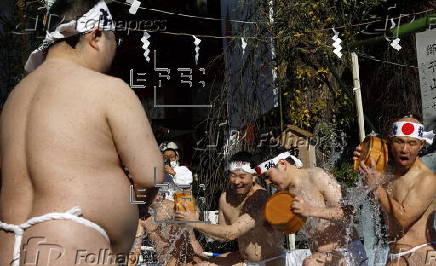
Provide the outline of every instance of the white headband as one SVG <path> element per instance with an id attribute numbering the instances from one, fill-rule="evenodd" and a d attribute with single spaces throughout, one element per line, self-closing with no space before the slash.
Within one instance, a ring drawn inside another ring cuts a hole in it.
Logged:
<path id="1" fill-rule="evenodd" d="M 277 165 L 279 161 L 279 160 L 286 159 L 290 157 L 292 158 L 297 168 L 301 168 L 303 167 L 303 163 L 299 159 L 292 155 L 288 152 L 285 152 L 278 155 L 274 158 L 266 161 L 258 165 L 255 169 L 258 175 L 262 175 L 263 174 L 271 168 Z"/>
<path id="2" fill-rule="evenodd" d="M 82 33 L 89 32 L 98 28 L 99 28 L 103 31 L 115 30 L 115 26 L 112 20 L 112 16 L 104 0 L 102 0 L 85 14 L 77 20 L 73 20 L 59 25 L 54 32 L 47 32 L 42 44 L 35 50 L 31 54 L 26 62 L 25 69 L 28 73 L 34 71 L 38 66 L 42 64 L 45 58 L 45 51 L 57 40 L 63 39 Z"/>
<path id="3" fill-rule="evenodd" d="M 253 169 L 252 169 L 249 162 L 237 161 L 232 161 L 228 166 L 228 170 L 231 171 L 235 171 L 239 170 L 244 171 L 251 174 L 255 174 L 257 172 Z"/>
<path id="4" fill-rule="evenodd" d="M 424 130 L 424 126 L 421 124 L 410 122 L 404 121 L 401 121 L 393 123 L 393 128 L 392 135 L 395 136 L 406 136 L 416 138 L 420 140 L 425 140 L 430 146 L 433 142 L 433 138 L 436 136 L 435 135 L 432 131 L 425 132 Z"/>

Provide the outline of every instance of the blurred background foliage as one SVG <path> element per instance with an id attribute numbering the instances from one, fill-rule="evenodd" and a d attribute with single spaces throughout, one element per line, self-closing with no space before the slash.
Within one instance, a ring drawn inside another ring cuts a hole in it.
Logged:
<path id="1" fill-rule="evenodd" d="M 420 1 L 354 0 L 322 0 L 318 1 L 308 0 L 298 1 L 276 0 L 274 4 L 274 23 L 268 26 L 273 33 L 276 52 L 277 85 L 281 93 L 282 100 L 281 110 L 286 124 L 292 124 L 312 132 L 344 132 L 346 136 L 345 147 L 332 169 L 332 173 L 343 183 L 350 185 L 357 179 L 356 175 L 352 172 L 350 163 L 354 147 L 358 144 L 357 117 L 353 91 L 351 52 L 356 52 L 359 56 L 361 85 L 364 111 L 367 118 L 366 125 L 366 135 L 372 131 L 384 135 L 390 126 L 393 119 L 411 114 L 421 120 L 421 99 L 415 47 L 415 34 L 410 34 L 401 38 L 402 49 L 398 51 L 392 48 L 388 40 L 393 40 L 395 36 L 374 29 L 390 29 L 392 17 L 394 23 L 403 25 L 428 14 L 435 13 L 435 2 L 426 0 Z M 342 40 L 342 58 L 338 58 L 333 52 L 333 28 L 339 32 L 339 36 Z M 319 155 L 333 156 L 332 146 L 317 146 L 317 159 L 322 161 Z M 360 41 L 383 35 L 387 38 L 381 42 L 358 46 L 354 45 Z"/>

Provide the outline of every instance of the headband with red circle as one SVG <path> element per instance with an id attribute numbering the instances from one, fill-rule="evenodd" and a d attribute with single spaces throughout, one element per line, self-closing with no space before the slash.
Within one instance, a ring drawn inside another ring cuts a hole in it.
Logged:
<path id="1" fill-rule="evenodd" d="M 435 135 L 432 131 L 425 132 L 424 130 L 424 126 L 422 124 L 405 121 L 401 121 L 393 123 L 393 127 L 392 134 L 394 136 L 403 136 L 412 137 L 421 140 L 425 140 L 430 146 L 433 142 L 433 139 Z"/>

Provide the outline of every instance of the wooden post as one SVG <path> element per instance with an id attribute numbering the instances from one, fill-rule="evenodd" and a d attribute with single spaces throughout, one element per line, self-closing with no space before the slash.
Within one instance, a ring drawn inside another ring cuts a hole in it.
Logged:
<path id="1" fill-rule="evenodd" d="M 359 138 L 361 142 L 364 140 L 365 136 L 364 122 L 364 118 L 362 100 L 360 86 L 359 69 L 359 65 L 358 58 L 357 54 L 353 52 L 351 55 L 352 57 L 353 80 L 353 86 L 354 86 L 353 90 L 355 94 L 356 105 L 357 109 L 358 120 L 359 132 Z"/>

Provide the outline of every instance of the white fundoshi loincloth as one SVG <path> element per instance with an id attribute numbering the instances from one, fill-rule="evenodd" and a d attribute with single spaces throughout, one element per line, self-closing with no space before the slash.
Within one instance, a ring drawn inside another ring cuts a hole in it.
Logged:
<path id="1" fill-rule="evenodd" d="M 19 225 L 9 224 L 0 222 L 0 228 L 7 232 L 14 232 L 15 235 L 12 266 L 20 266 L 20 256 L 21 244 L 24 231 L 25 230 L 36 224 L 54 220 L 70 220 L 94 229 L 102 235 L 110 245 L 110 240 L 106 232 L 103 228 L 96 224 L 84 218 L 78 216 L 82 215 L 82 211 L 79 207 L 75 207 L 70 210 L 64 213 L 54 212 L 43 215 L 42 216 L 34 217 Z"/>
<path id="2" fill-rule="evenodd" d="M 419 245 L 410 249 L 410 250 L 398 253 L 389 253 L 389 260 L 391 261 L 393 260 L 415 252 L 419 249 L 423 247 L 433 245 L 431 244 L 436 244 L 436 242 L 429 242 L 431 243 L 427 243 Z"/>

